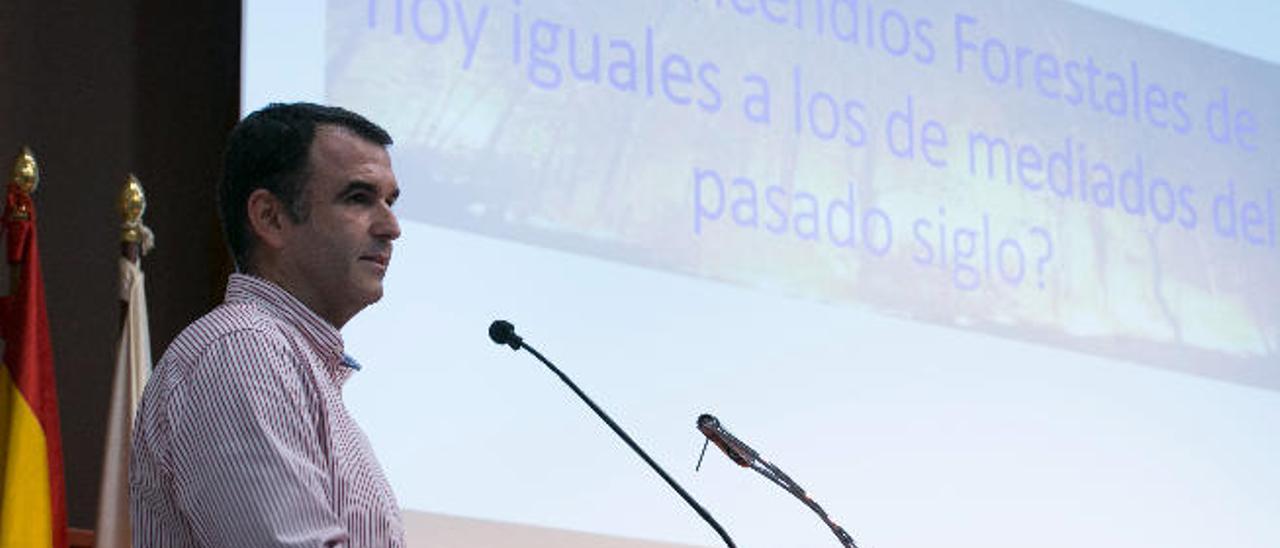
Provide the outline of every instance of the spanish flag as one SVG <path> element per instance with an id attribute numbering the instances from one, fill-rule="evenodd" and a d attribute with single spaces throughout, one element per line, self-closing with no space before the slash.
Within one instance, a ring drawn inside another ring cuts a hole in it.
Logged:
<path id="1" fill-rule="evenodd" d="M 67 535 L 62 454 L 52 356 L 42 278 L 37 248 L 36 215 L 30 193 L 34 188 L 38 175 L 34 159 L 25 148 L 16 165 L 7 192 L 4 225 L 12 291 L 7 297 L 0 298 L 0 333 L 4 340 L 3 365 L 0 369 L 0 548 L 19 547 L 67 547 Z"/>

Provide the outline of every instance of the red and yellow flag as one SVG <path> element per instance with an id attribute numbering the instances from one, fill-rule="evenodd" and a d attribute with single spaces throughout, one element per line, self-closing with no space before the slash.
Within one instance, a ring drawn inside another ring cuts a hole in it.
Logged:
<path id="1" fill-rule="evenodd" d="M 8 188 L 4 218 L 7 258 L 14 277 L 11 295 L 0 299 L 0 333 L 4 340 L 3 365 L 0 369 L 0 547 L 67 547 L 67 528 L 62 455 L 51 345 L 37 245 L 35 208 L 30 196 L 38 177 L 35 161 L 28 150 L 24 150 L 18 161 Z"/>

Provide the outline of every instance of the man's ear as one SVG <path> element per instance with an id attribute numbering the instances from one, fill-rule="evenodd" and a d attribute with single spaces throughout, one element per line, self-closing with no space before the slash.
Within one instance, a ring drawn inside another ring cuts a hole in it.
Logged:
<path id="1" fill-rule="evenodd" d="M 260 188 L 253 191 L 249 196 L 247 202 L 247 216 L 249 227 L 253 232 L 260 244 L 273 249 L 278 249 L 284 246 L 286 229 L 290 224 L 290 218 L 283 202 L 276 196 L 268 190 Z"/>

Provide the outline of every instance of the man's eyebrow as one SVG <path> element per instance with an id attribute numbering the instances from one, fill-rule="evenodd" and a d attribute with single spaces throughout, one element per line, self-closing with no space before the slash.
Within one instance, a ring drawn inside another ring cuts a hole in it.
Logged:
<path id="1" fill-rule="evenodd" d="M 339 197 L 348 195 L 353 192 L 367 192 L 373 194 L 378 194 L 378 186 L 369 182 L 361 180 L 354 180 L 349 182 L 342 188 L 338 194 Z M 397 185 L 392 191 L 388 197 L 388 201 L 395 202 L 400 197 L 401 191 Z"/>
<path id="2" fill-rule="evenodd" d="M 377 188 L 374 184 L 361 180 L 354 180 L 347 183 L 338 193 L 340 196 L 348 194 L 354 191 L 363 191 L 377 194 Z"/>

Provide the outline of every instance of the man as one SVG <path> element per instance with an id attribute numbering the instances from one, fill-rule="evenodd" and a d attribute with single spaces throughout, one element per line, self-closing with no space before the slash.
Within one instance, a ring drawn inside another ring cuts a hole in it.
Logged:
<path id="1" fill-rule="evenodd" d="M 398 505 L 370 446 L 342 403 L 341 386 L 359 365 L 343 353 L 342 326 L 363 308 L 378 300 L 399 227 L 392 206 L 400 193 L 386 148 L 392 140 L 384 130 L 351 111 L 309 104 L 275 104 L 249 115 L 231 132 L 218 202 L 224 231 L 239 272 L 229 278 L 224 303 L 185 329 L 166 350 L 144 392 L 134 429 L 130 494 L 134 545 L 168 547 L 201 546 L 261 547 L 274 546 L 402 546 L 404 542 Z"/>

